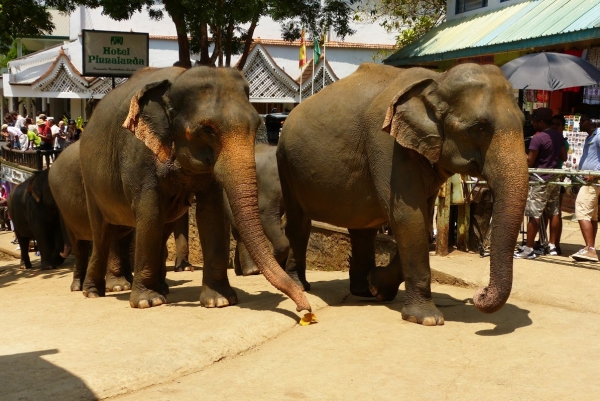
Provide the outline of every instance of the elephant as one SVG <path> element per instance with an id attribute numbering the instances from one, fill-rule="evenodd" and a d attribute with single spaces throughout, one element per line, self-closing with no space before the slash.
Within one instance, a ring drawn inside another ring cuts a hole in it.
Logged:
<path id="1" fill-rule="evenodd" d="M 255 155 L 258 191 L 258 203 L 260 220 L 265 233 L 273 248 L 273 255 L 281 267 L 285 267 L 285 264 L 289 250 L 289 242 L 285 235 L 282 222 L 284 211 L 283 200 L 277 167 L 276 153 L 276 146 L 265 144 L 256 144 Z M 225 194 L 224 195 L 227 215 L 232 226 L 232 233 L 236 243 L 234 270 L 237 275 L 249 275 L 258 274 L 259 270 L 250 256 L 246 247 L 240 238 L 233 215 Z"/>
<path id="2" fill-rule="evenodd" d="M 82 290 L 85 297 L 92 298 L 104 295 L 104 278 L 110 241 L 122 226 L 135 228 L 134 275 L 129 305 L 134 308 L 148 308 L 166 303 L 166 270 L 162 262 L 166 257 L 164 239 L 170 225 L 188 210 L 192 197 L 196 196 L 196 215 L 205 264 L 199 303 L 206 307 L 223 307 L 239 302 L 227 276 L 229 229 L 224 210 L 222 190 L 226 191 L 241 238 L 268 281 L 291 298 L 299 311 L 312 309 L 303 291 L 279 266 L 271 254 L 258 215 L 254 143 L 260 117 L 249 101 L 249 85 L 240 72 L 230 68 L 195 67 L 191 68 L 170 67 L 166 68 L 145 68 L 135 73 L 124 83 L 108 93 L 98 104 L 80 140 L 81 167 L 92 235 L 92 250 Z"/>
<path id="3" fill-rule="evenodd" d="M 336 82 L 304 101 L 291 112 L 284 126 L 276 154 L 287 219 L 286 234 L 291 244 L 285 271 L 306 287 L 306 251 L 312 219 L 348 228 L 351 240 L 350 293 L 360 296 L 375 296 L 382 301 L 394 300 L 401 282 L 405 281 L 405 303 L 401 312 L 403 320 L 428 325 L 442 325 L 445 319 L 432 300 L 429 258 L 429 224 L 432 208 L 439 188 L 454 172 L 486 179 L 494 197 L 490 283 L 477 291 L 473 299 L 475 306 L 483 312 L 491 313 L 501 308 L 509 297 L 512 284 L 513 251 L 520 228 L 528 190 L 528 175 L 522 134 L 523 116 L 515 101 L 511 86 L 497 66 L 469 64 L 457 65 L 443 74 L 421 68 L 400 69 L 388 66 L 365 63 L 349 76 Z M 397 255 L 389 266 L 374 266 L 374 240 L 378 227 L 389 224 L 397 242 Z"/>
<path id="4" fill-rule="evenodd" d="M 35 174 L 14 188 L 8 199 L 8 209 L 14 225 L 14 231 L 19 244 L 21 256 L 21 268 L 28 269 L 32 267 L 29 255 L 29 248 L 30 240 L 36 240 L 41 258 L 41 270 L 48 270 L 53 269 L 62 264 L 70 252 L 70 247 L 66 238 L 56 203 L 53 197 L 48 184 L 48 170 L 44 171 Z"/>
<path id="5" fill-rule="evenodd" d="M 80 162 L 80 145 L 78 141 L 64 149 L 48 171 L 47 178 L 51 192 L 62 217 L 75 259 L 75 267 L 70 291 L 81 291 L 83 282 L 86 272 L 91 249 L 92 232 L 89 220 Z M 105 292 L 129 290 L 133 279 L 130 256 L 130 249 L 134 236 L 133 229 L 121 227 L 110 246 L 105 281 Z"/>

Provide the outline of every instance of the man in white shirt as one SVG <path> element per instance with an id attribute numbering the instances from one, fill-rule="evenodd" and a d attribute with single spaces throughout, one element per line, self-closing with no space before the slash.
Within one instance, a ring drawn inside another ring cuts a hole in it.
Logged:
<path id="1" fill-rule="evenodd" d="M 14 127 L 9 126 L 6 124 L 2 125 L 1 130 L 2 137 L 4 137 L 8 143 L 10 148 L 14 147 L 18 147 L 18 138 L 20 134 L 20 130 Z"/>
<path id="2" fill-rule="evenodd" d="M 27 133 L 28 129 L 24 126 L 20 128 L 20 133 L 18 137 L 20 146 L 20 150 L 24 151 L 28 150 L 29 146 L 29 139 Z"/>

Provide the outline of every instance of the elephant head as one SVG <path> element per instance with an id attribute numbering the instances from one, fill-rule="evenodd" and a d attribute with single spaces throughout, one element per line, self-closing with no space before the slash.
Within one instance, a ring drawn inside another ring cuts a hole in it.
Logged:
<path id="1" fill-rule="evenodd" d="M 254 151 L 255 134 L 260 123 L 259 115 L 249 102 L 249 87 L 244 77 L 235 69 L 223 68 L 195 67 L 187 70 L 174 67 L 168 70 L 171 76 L 146 85 L 132 97 L 128 115 L 122 126 L 135 134 L 155 155 L 158 162 L 173 165 L 186 177 L 195 177 L 212 173 L 226 191 L 240 235 L 251 255 L 268 281 L 295 301 L 298 311 L 311 309 L 302 291 L 277 264 L 271 253 L 259 219 Z"/>
<path id="2" fill-rule="evenodd" d="M 401 84 L 402 89 L 391 102 L 383 127 L 388 132 L 404 147 L 415 150 L 424 156 L 445 176 L 455 172 L 486 179 L 494 197 L 490 281 L 488 287 L 478 290 L 473 298 L 475 306 L 483 312 L 490 313 L 500 309 L 508 299 L 512 286 L 513 252 L 521 224 L 528 191 L 528 176 L 522 129 L 523 125 L 523 116 L 516 103 L 511 86 L 497 67 L 472 64 L 462 64 L 442 74 L 422 69 L 417 70 Z"/>

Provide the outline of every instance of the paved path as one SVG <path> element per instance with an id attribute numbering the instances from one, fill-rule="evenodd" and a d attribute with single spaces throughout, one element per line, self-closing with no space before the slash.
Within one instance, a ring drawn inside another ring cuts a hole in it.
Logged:
<path id="1" fill-rule="evenodd" d="M 347 272 L 308 272 L 313 288 L 309 296 L 320 323 L 300 328 L 292 302 L 272 288 L 262 277 L 229 277 L 241 300 L 239 305 L 222 309 L 199 308 L 198 300 L 202 271 L 167 274 L 171 290 L 167 305 L 147 310 L 130 309 L 127 291 L 98 299 L 86 299 L 79 293 L 70 293 L 71 271 L 69 264 L 47 273 L 36 269 L 21 271 L 15 258 L 0 263 L 0 400 L 82 400 L 112 398 L 119 400 L 187 400 L 262 399 L 361 400 L 369 399 L 462 400 L 591 400 L 600 392 L 600 346 L 596 336 L 600 328 L 600 265 L 584 263 L 576 264 L 565 256 L 516 261 L 513 293 L 507 305 L 496 314 L 485 315 L 477 311 L 469 301 L 478 283 L 487 283 L 489 259 L 454 251 L 447 257 L 432 257 L 434 299 L 445 315 L 446 325 L 439 327 L 424 327 L 402 321 L 400 314 L 404 294 L 402 288 L 395 302 L 382 304 L 349 296 Z M 565 222 L 563 249 L 573 253 L 581 247 L 581 237 L 576 224 Z M 13 234 L 0 232 L 0 249 L 8 245 Z"/>

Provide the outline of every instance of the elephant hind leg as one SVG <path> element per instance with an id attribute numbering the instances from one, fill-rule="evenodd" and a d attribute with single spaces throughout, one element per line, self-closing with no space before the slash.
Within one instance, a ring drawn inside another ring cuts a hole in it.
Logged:
<path id="1" fill-rule="evenodd" d="M 287 188 L 284 179 L 281 180 L 286 209 L 287 221 L 285 229 L 285 233 L 290 242 L 290 249 L 285 269 L 289 276 L 306 291 L 310 291 L 310 285 L 306 279 L 306 254 L 311 228 L 311 220 L 305 217 L 304 213 L 301 207 Z"/>
<path id="2" fill-rule="evenodd" d="M 73 279 L 70 287 L 71 291 L 81 291 L 83 286 L 83 281 L 85 277 L 87 270 L 91 248 L 91 242 L 87 241 L 77 241 L 72 238 L 70 238 L 72 246 L 72 250 L 74 255 L 75 261 L 75 267 L 73 273 Z"/>
<path id="3" fill-rule="evenodd" d="M 368 277 L 369 287 L 370 293 L 382 302 L 391 301 L 396 297 L 400 285 L 404 280 L 399 254 L 396 252 L 387 266 L 378 266 L 371 270 Z"/>
<path id="4" fill-rule="evenodd" d="M 31 269 L 32 267 L 29 255 L 29 249 L 30 237 L 23 237 L 16 233 L 18 243 L 19 245 L 21 258 L 20 263 L 20 269 Z"/>
<path id="5" fill-rule="evenodd" d="M 368 274 L 376 267 L 375 260 L 375 238 L 377 233 L 377 229 L 367 229 L 363 230 L 349 229 L 351 244 L 350 271 L 349 270 L 350 280 L 350 290 L 353 295 L 364 297 L 374 297 L 369 288 Z"/>

